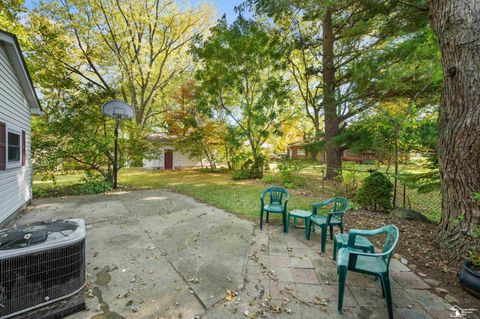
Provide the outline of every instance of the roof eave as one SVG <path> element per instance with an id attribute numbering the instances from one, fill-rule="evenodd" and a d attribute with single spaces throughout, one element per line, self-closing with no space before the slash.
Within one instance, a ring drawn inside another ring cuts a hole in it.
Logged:
<path id="1" fill-rule="evenodd" d="M 14 34 L 1 30 L 0 31 L 0 41 L 5 44 L 5 51 L 16 74 L 20 84 L 24 93 L 32 114 L 37 115 L 41 115 L 43 114 L 41 105 L 24 59 L 23 54 L 21 49 L 17 38 Z"/>

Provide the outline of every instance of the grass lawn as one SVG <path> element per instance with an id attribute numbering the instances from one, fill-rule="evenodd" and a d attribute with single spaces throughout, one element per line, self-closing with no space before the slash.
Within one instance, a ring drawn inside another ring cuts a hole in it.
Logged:
<path id="1" fill-rule="evenodd" d="M 179 171 L 146 170 L 138 168 L 126 168 L 119 171 L 119 184 L 123 187 L 134 189 L 140 189 L 163 188 L 185 194 L 203 202 L 207 203 L 252 220 L 259 217 L 259 198 L 261 193 L 266 186 L 262 181 L 255 181 L 249 180 L 237 181 L 231 180 L 231 172 L 207 172 L 195 170 Z M 317 198 L 305 197 L 302 192 L 294 191 L 290 191 L 289 209 L 309 209 L 312 202 L 325 199 L 325 197 Z M 57 188 L 68 186 L 81 182 L 82 175 L 67 175 L 57 177 Z M 50 181 L 42 181 L 40 177 L 34 177 L 34 192 L 37 193 L 42 190 L 52 189 L 55 185 Z M 280 220 L 279 214 L 273 219 Z"/>
<path id="2" fill-rule="evenodd" d="M 121 174 L 119 178 L 119 183 L 136 188 L 164 188 L 188 195 L 201 201 L 246 217 L 250 219 L 258 218 L 259 214 L 259 198 L 266 185 L 259 181 L 251 181 L 249 180 L 237 181 L 232 180 L 230 172 L 215 172 L 215 173 L 200 171 L 154 171 L 139 169 L 126 169 Z M 309 209 L 312 199 L 299 196 L 291 192 L 289 204 L 289 208 Z"/>
<path id="3" fill-rule="evenodd" d="M 55 176 L 56 180 L 58 186 L 63 187 L 78 184 L 82 182 L 82 173 L 77 173 L 79 174 L 57 175 Z M 34 189 L 48 189 L 53 188 L 53 183 L 50 179 L 46 180 L 42 180 L 41 176 L 35 175 L 33 183 Z"/>
<path id="4" fill-rule="evenodd" d="M 132 189 L 140 189 L 163 188 L 185 194 L 204 202 L 250 219 L 257 219 L 259 215 L 259 197 L 264 188 L 269 186 L 260 180 L 248 180 L 234 181 L 230 172 L 226 171 L 218 172 L 209 172 L 197 170 L 179 171 L 147 170 L 139 168 L 126 168 L 119 171 L 119 181 L 120 187 Z M 325 165 L 311 165 L 302 170 L 301 174 L 307 182 L 301 188 L 294 190 L 289 190 L 290 194 L 289 210 L 296 208 L 301 209 L 310 209 L 310 203 L 321 201 L 330 197 L 344 193 L 349 194 L 342 183 L 327 181 L 323 181 Z M 51 196 L 53 191 L 53 196 L 75 195 L 78 188 L 76 184 L 82 183 L 82 176 L 80 172 L 78 175 L 57 175 L 56 188 L 51 181 L 42 181 L 40 176 L 34 176 L 34 196 L 41 197 Z M 440 195 L 438 191 L 426 194 L 420 194 L 414 189 L 408 189 L 406 199 L 407 205 L 420 212 L 433 221 L 438 222 L 440 215 Z M 367 165 L 358 165 L 355 169 L 365 171 L 357 173 L 357 177 L 360 182 L 369 174 Z M 402 204 L 403 191 L 400 187 L 398 205 Z M 279 220 L 279 215 L 274 219 Z M 417 169 L 413 167 L 409 171 Z M 345 170 L 343 174 L 349 174 Z"/>

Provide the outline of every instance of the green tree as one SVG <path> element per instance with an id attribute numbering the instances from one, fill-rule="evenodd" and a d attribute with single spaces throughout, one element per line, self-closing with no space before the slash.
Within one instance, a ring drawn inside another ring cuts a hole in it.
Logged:
<path id="1" fill-rule="evenodd" d="M 200 42 L 195 45 L 194 51 L 202 67 L 197 73 L 197 77 L 200 83 L 203 107 L 210 108 L 225 115 L 230 123 L 236 127 L 248 141 L 254 162 L 258 162 L 260 158 L 260 148 L 270 134 L 278 134 L 280 125 L 290 114 L 287 107 L 288 97 L 288 90 L 282 75 L 283 68 L 282 59 L 283 52 L 277 44 L 278 39 L 270 36 L 258 22 L 245 20 L 240 16 L 230 27 L 224 18 L 211 31 L 211 36 L 204 42 Z"/>
<path id="2" fill-rule="evenodd" d="M 73 74 L 82 85 L 88 84 L 105 93 L 105 97 L 122 99 L 134 107 L 137 125 L 144 126 L 153 123 L 163 110 L 162 98 L 169 84 L 177 77 L 192 67 L 192 60 L 188 53 L 189 44 L 193 38 L 204 33 L 211 24 L 211 9 L 206 6 L 197 8 L 181 7 L 174 2 L 160 0 L 150 1 L 146 0 L 136 1 L 95 0 L 91 1 L 74 0 L 72 1 L 42 1 L 38 9 L 30 15 L 34 25 L 32 29 L 36 41 L 44 47 L 36 47 L 48 54 L 52 62 L 63 68 L 63 72 Z"/>
<path id="3" fill-rule="evenodd" d="M 223 132 L 223 158 L 227 164 L 228 169 L 233 170 L 238 169 L 239 162 L 242 158 L 242 153 L 243 143 L 245 140 L 242 135 L 238 128 L 233 126 L 225 125 L 226 132 L 227 133 Z"/>
<path id="4" fill-rule="evenodd" d="M 0 26 L 9 23 L 18 29 L 5 28 L 20 35 L 27 45 L 23 46 L 34 82 L 41 91 L 45 112 L 44 117 L 33 120 L 33 150 L 37 172 L 54 172 L 66 167 L 98 171 L 107 180 L 112 174 L 110 150 L 113 142 L 112 120 L 105 119 L 99 108 L 106 101 L 113 98 L 125 100 L 133 106 L 136 112 L 136 121 L 123 123 L 121 135 L 122 164 L 137 165 L 149 147 L 145 138 L 152 126 L 158 126 L 166 104 L 164 98 L 172 84 L 192 69 L 192 58 L 188 51 L 191 40 L 208 29 L 211 21 L 211 9 L 205 5 L 198 8 L 180 7 L 169 1 L 58 1 L 41 1 L 36 9 L 26 12 L 19 1 L 12 0 L 0 3 Z"/>
<path id="5" fill-rule="evenodd" d="M 211 118 L 208 113 L 198 107 L 196 97 L 198 88 L 195 81 L 187 81 L 180 86 L 178 90 L 174 91 L 173 103 L 166 112 L 164 117 L 169 133 L 176 136 L 176 147 L 182 150 L 192 158 L 196 158 L 200 160 L 206 158 L 211 168 L 215 169 L 217 165 L 219 149 L 223 143 L 222 138 L 222 131 L 224 131 L 224 126 L 221 122 Z"/>
<path id="6" fill-rule="evenodd" d="M 26 31 L 24 27 L 20 22 L 20 16 L 27 11 L 24 5 L 24 0 L 4 0 L 0 2 L 0 29 L 14 34 L 22 40 L 23 40 L 26 34 Z"/>
<path id="7" fill-rule="evenodd" d="M 273 17 L 282 32 L 286 29 L 295 49 L 291 65 L 295 72 L 294 76 L 297 83 L 306 92 L 314 92 L 307 108 L 307 113 L 317 127 L 320 123 L 318 114 L 323 113 L 327 163 L 327 178 L 333 178 L 338 174 L 337 169 L 341 168 L 341 154 L 343 150 L 332 142 L 333 138 L 342 133 L 348 123 L 362 112 L 376 104 L 377 100 L 370 98 L 373 92 L 378 91 L 377 85 L 379 72 L 388 68 L 391 62 L 384 49 L 386 43 L 395 44 L 403 41 L 390 41 L 393 36 L 399 37 L 427 24 L 426 16 L 415 8 L 398 1 L 355 1 L 347 0 L 337 1 L 251 0 L 257 11 Z"/>
<path id="8" fill-rule="evenodd" d="M 57 99 L 50 98 L 44 106 L 44 116 L 34 119 L 32 127 L 32 156 L 35 170 L 43 174 L 53 174 L 63 170 L 76 170 L 95 171 L 108 181 L 112 181 L 113 175 L 113 143 L 114 121 L 102 114 L 99 105 L 105 98 L 104 93 L 94 93 L 83 90 L 72 89 Z M 140 145 L 141 141 L 136 141 L 126 138 L 125 129 L 133 130 L 132 123 L 124 122 L 120 134 L 119 144 L 120 148 L 119 169 L 123 167 L 130 160 L 141 154 L 146 145 Z"/>

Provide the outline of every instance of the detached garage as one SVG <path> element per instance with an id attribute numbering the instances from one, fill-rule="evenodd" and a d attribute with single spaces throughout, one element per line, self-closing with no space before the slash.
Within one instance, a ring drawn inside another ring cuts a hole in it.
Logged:
<path id="1" fill-rule="evenodd" d="M 22 211 L 31 200 L 32 196 L 32 171 L 30 155 L 31 114 L 41 114 L 41 108 L 16 37 L 12 34 L 0 30 L 0 226 L 4 226 L 18 213 Z"/>
<path id="2" fill-rule="evenodd" d="M 174 147 L 176 137 L 163 133 L 157 133 L 148 135 L 148 141 L 156 144 L 156 150 L 150 155 L 148 159 L 143 159 L 143 167 L 149 169 L 171 170 L 176 169 L 186 169 L 199 168 L 203 167 L 203 159 L 193 159 Z"/>

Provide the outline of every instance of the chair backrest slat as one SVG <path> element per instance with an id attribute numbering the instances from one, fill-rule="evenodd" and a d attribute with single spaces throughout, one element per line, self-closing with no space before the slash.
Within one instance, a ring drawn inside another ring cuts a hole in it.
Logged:
<path id="1" fill-rule="evenodd" d="M 284 200 L 288 200 L 288 191 L 285 189 L 278 187 L 273 187 L 265 190 L 264 193 L 268 193 L 269 195 L 269 200 L 270 204 L 282 204 Z"/>
<path id="2" fill-rule="evenodd" d="M 339 220 L 343 220 L 343 216 L 344 214 L 349 208 L 348 200 L 346 198 L 342 197 L 334 197 L 329 200 L 333 205 L 332 210 L 329 215 L 329 219 L 332 216 L 336 216 L 334 217 L 341 219 Z"/>
<path id="3" fill-rule="evenodd" d="M 345 212 L 348 208 L 348 201 L 346 198 L 342 197 L 335 197 L 332 199 L 334 203 L 333 210 L 332 212 L 334 213 L 339 212 Z"/>

